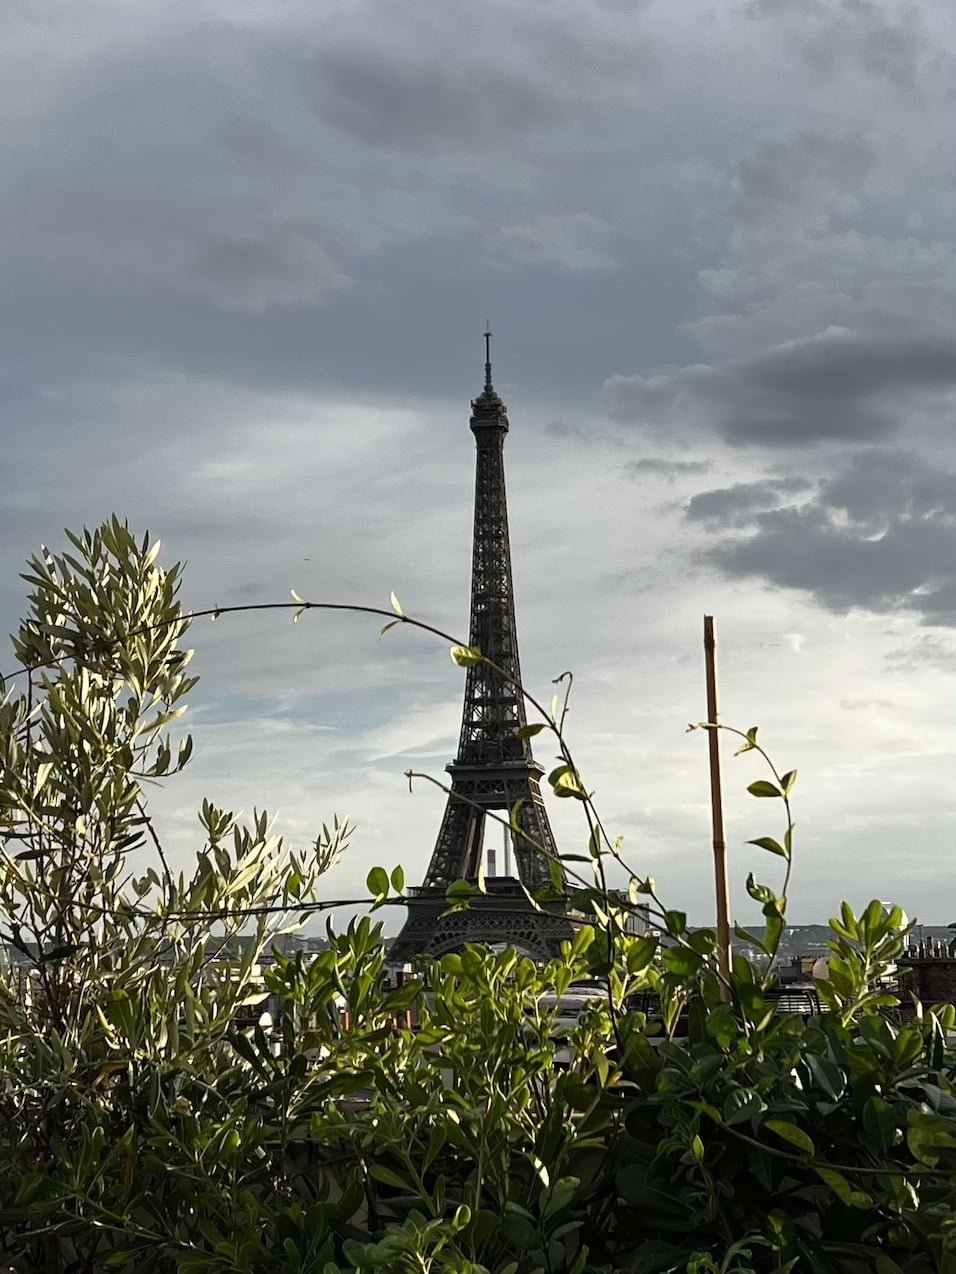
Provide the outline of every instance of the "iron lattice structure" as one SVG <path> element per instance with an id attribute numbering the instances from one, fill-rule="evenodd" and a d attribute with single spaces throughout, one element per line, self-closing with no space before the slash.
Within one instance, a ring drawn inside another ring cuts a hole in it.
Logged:
<path id="1" fill-rule="evenodd" d="M 533 758 L 530 741 L 518 733 L 526 723 L 525 703 L 516 688 L 520 681 L 503 453 L 504 439 L 510 427 L 505 406 L 491 383 L 490 334 L 486 333 L 485 389 L 472 403 L 470 426 L 477 442 L 470 628 L 470 640 L 495 667 L 481 661 L 467 669 L 459 747 L 456 758 L 446 767 L 451 779 L 450 792 L 438 836 L 422 888 L 409 890 L 408 918 L 390 953 L 393 960 L 402 963 L 419 954 L 439 955 L 470 942 L 510 943 L 544 959 L 557 954 L 562 941 L 572 936 L 572 926 L 562 902 L 545 904 L 540 912 L 530 906 L 525 892 L 555 888 L 550 864 L 557 861 L 555 842 L 538 783 L 544 771 Z M 455 880 L 478 881 L 487 811 L 511 811 L 519 801 L 518 823 L 523 834 L 511 833 L 511 852 L 518 876 L 488 876 L 485 894 L 473 900 L 469 909 L 447 914 L 446 889 Z"/>

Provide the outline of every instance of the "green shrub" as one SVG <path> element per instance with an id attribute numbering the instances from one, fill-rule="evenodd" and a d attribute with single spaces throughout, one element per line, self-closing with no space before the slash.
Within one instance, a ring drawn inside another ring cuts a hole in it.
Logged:
<path id="1" fill-rule="evenodd" d="M 579 800 L 589 823 L 586 853 L 565 857 L 576 907 L 590 919 L 559 958 L 542 967 L 516 952 L 469 948 L 429 965 L 402 987 L 387 987 L 380 927 L 365 916 L 312 959 L 277 946 L 279 936 L 331 902 L 318 896 L 322 875 L 348 832 L 338 821 L 298 855 L 272 836 L 264 812 L 245 822 L 205 801 L 200 814 L 203 842 L 190 875 L 170 872 L 142 788 L 188 764 L 192 742 L 170 738 L 191 687 L 177 569 L 161 570 L 154 546 L 114 519 L 58 557 L 45 551 L 29 563 L 30 612 L 13 641 L 19 668 L 0 709 L 0 934 L 14 955 L 0 974 L 0 1263 L 22 1272 L 153 1274 L 332 1274 L 346 1270 L 582 1274 L 593 1271 L 851 1274 L 956 1271 L 956 1106 L 951 1007 L 923 1008 L 903 1025 L 885 983 L 901 952 L 907 924 L 899 910 L 874 903 L 834 918 L 830 980 L 818 984 L 827 1012 L 809 1019 L 781 1012 L 772 992 L 792 855 L 791 774 L 778 774 L 750 730 L 739 737 L 772 766 L 750 791 L 783 802 L 785 833 L 756 842 L 786 865 L 783 889 L 747 882 L 764 913 L 762 973 L 738 954 L 729 977 L 722 976 L 713 931 L 693 932 L 645 878 L 611 890 L 606 869 L 626 869 L 619 846 L 606 838 L 564 737 L 561 705 L 542 711 L 563 756 L 551 779 L 556 793 Z M 402 899 L 403 874 L 378 868 L 368 876 L 372 908 Z M 638 903 L 649 904 L 663 937 L 630 935 L 625 921 Z M 600 986 L 570 1023 L 561 1005 L 584 979 Z M 448 905 L 466 907 L 473 886 L 456 886 Z M 272 1024 L 256 1021 L 265 996 L 275 1007 Z M 453 658 L 474 661 L 481 653 L 456 645 Z"/>

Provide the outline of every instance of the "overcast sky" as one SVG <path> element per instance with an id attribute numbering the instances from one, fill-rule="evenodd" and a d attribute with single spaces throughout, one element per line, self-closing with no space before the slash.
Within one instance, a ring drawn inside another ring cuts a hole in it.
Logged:
<path id="1" fill-rule="evenodd" d="M 466 635 L 473 465 L 468 400 L 481 390 L 483 321 L 495 328 L 495 379 L 512 418 L 506 453 L 522 666 L 529 688 L 550 700 L 552 676 L 575 670 L 569 735 L 607 824 L 668 900 L 702 924 L 712 916 L 706 740 L 684 728 L 705 714 L 701 615 L 717 616 L 724 720 L 761 731 L 783 768 L 799 767 L 793 920 L 825 920 L 841 899 L 893 898 L 928 923 L 956 922 L 956 475 L 956 72 L 956 32 L 950 0 L 658 0 L 175 0 L 7 0 L 0 23 L 0 436 L 0 619 L 9 631 L 23 608 L 19 563 L 41 543 L 115 512 L 164 539 L 165 561 L 187 559 L 190 606 L 306 598 L 384 604 L 393 588 L 408 611 Z M 336 811 L 356 823 L 352 846 L 327 890 L 350 895 L 376 862 L 422 876 L 444 807 L 441 792 L 402 779 L 409 765 L 439 775 L 455 749 L 463 678 L 440 645 L 404 629 L 379 642 L 374 622 L 307 616 L 294 628 L 283 618 L 196 622 L 195 764 L 156 798 L 166 836 L 181 862 L 196 843 L 201 795 L 233 808 L 277 810 L 281 829 L 300 844 Z M 743 843 L 780 830 L 773 804 L 744 794 L 759 769 L 726 750 L 725 799 L 737 911 L 748 918 L 743 882 L 751 866 L 772 883 L 780 866 Z M 579 808 L 549 802 L 561 847 L 579 853 L 587 840 Z"/>

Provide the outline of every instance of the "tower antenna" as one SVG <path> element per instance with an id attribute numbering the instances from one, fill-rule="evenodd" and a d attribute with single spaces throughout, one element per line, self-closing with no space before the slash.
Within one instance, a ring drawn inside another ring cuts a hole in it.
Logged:
<path id="1" fill-rule="evenodd" d="M 491 353 L 491 344 L 492 332 L 490 328 L 490 322 L 486 319 L 486 328 L 484 333 L 485 349 L 485 382 L 484 387 L 485 391 L 489 392 L 493 391 L 492 376 Z"/>

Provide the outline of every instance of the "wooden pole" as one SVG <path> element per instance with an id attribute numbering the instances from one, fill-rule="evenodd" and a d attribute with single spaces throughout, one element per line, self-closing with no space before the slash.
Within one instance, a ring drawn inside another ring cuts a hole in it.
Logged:
<path id="1" fill-rule="evenodd" d="M 717 700 L 716 643 L 713 616 L 704 616 L 704 642 L 706 674 L 707 707 L 708 735 L 710 770 L 712 825 L 716 903 L 716 929 L 718 964 L 722 974 L 729 983 L 731 968 L 731 932 L 728 873 L 723 821 L 721 784 Z M 729 985 L 721 985 L 721 997 L 726 1003 L 731 999 Z"/>

